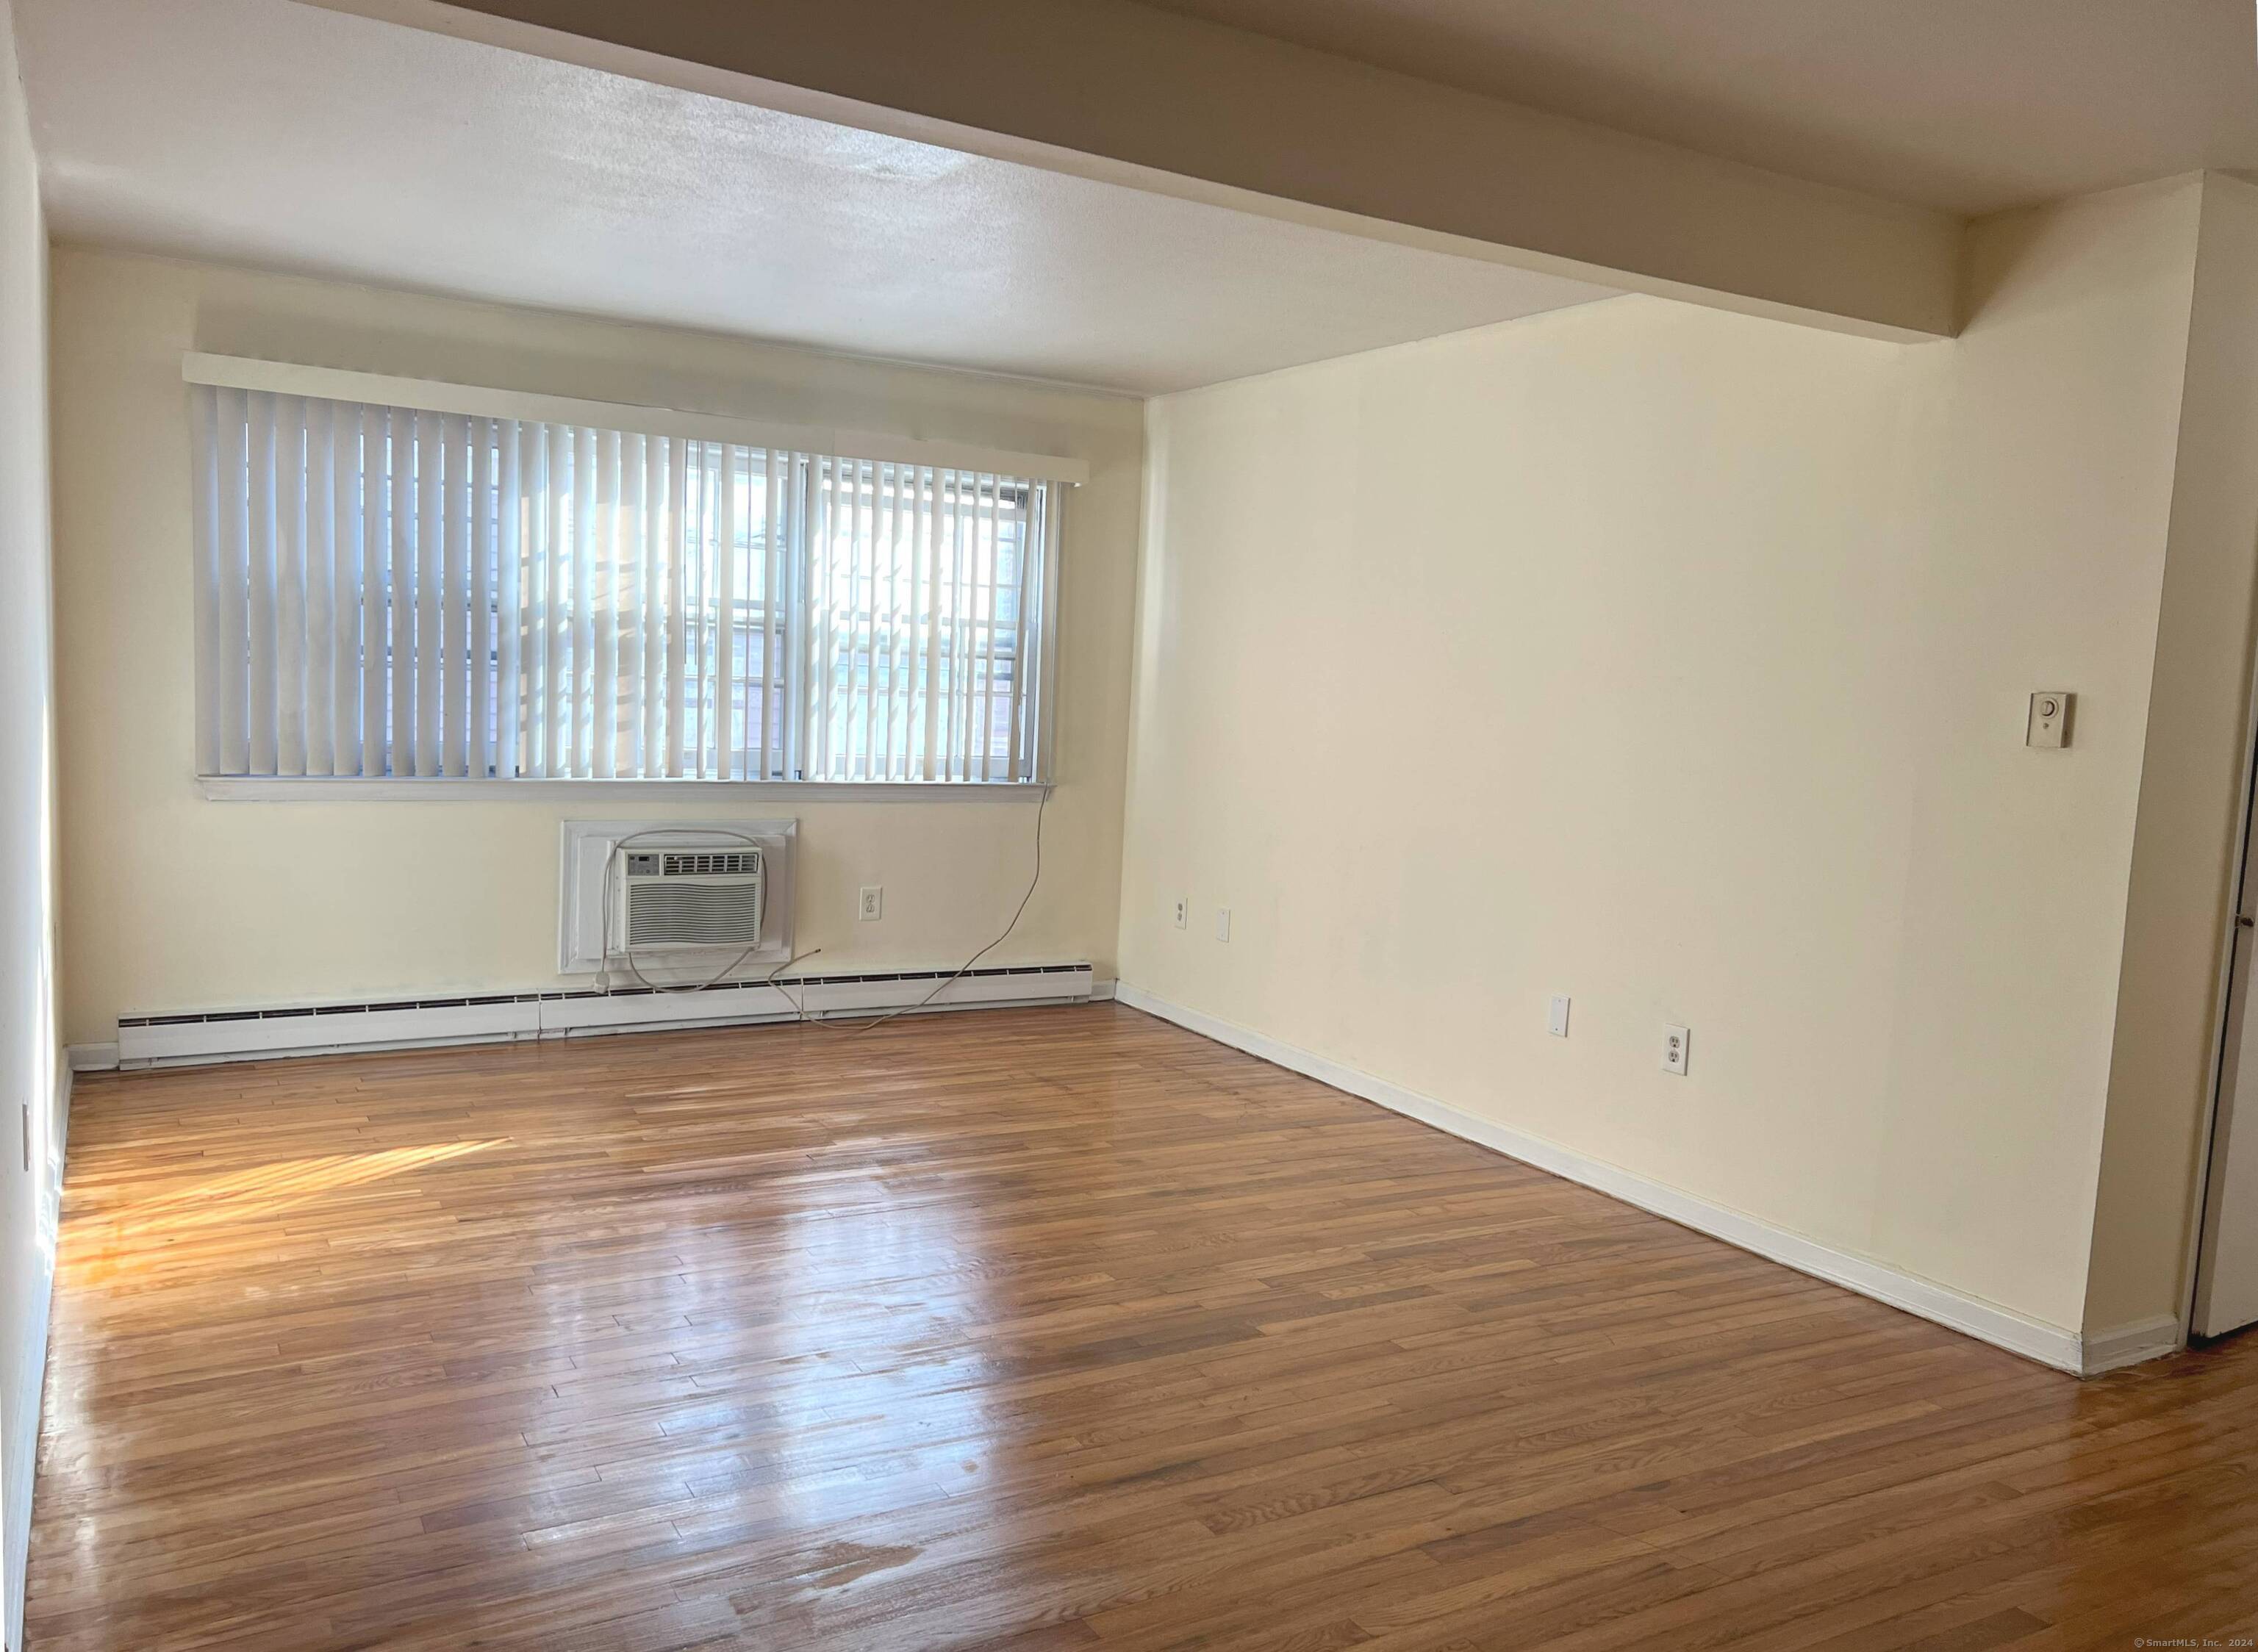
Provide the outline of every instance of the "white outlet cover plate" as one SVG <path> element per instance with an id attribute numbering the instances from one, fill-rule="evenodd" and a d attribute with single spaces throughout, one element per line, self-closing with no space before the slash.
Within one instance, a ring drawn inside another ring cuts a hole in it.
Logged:
<path id="1" fill-rule="evenodd" d="M 1666 1025 L 1664 1030 L 1665 1037 L 1660 1064 L 1664 1071 L 1679 1075 L 1686 1075 L 1690 1061 L 1690 1030 L 1684 1026 Z"/>
<path id="2" fill-rule="evenodd" d="M 1572 1001 L 1569 995 L 1555 994 L 1550 998 L 1548 1009 L 1548 1031 L 1553 1036 L 1566 1039 L 1568 1035 Z"/>
<path id="3" fill-rule="evenodd" d="M 2035 691 L 2029 697 L 2025 743 L 2034 748 L 2060 749 L 2068 744 L 2068 725 L 2074 708 L 2074 695 L 2067 691 Z"/>

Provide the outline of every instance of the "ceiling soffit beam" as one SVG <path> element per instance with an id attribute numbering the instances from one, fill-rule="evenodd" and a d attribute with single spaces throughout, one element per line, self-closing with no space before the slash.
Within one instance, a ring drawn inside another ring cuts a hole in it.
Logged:
<path id="1" fill-rule="evenodd" d="M 1052 170 L 1554 274 L 1880 338 L 1913 340 L 1954 332 L 1962 220 L 1947 214 L 1799 180 L 1117 0 L 305 0 L 310 3 L 795 114 Z"/>

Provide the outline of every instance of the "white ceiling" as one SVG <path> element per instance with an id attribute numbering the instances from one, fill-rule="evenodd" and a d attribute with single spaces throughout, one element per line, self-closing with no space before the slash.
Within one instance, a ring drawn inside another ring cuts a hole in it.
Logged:
<path id="1" fill-rule="evenodd" d="M 1784 173 L 1969 215 L 2202 168 L 2258 169 L 2258 63 L 2252 0 L 1148 0 L 1145 3 Z"/>
<path id="2" fill-rule="evenodd" d="M 23 67 L 52 230 L 60 238 L 1151 394 L 1219 380 L 1607 297 L 1606 289 L 913 144 L 280 0 L 14 0 Z"/>

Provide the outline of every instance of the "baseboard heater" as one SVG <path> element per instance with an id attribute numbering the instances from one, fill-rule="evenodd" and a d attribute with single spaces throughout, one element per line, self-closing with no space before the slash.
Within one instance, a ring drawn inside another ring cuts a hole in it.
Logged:
<path id="1" fill-rule="evenodd" d="M 587 989 L 128 1017 L 118 1022 L 117 1064 L 124 1067 L 276 1057 L 376 1047 L 406 1047 L 789 1020 L 802 1013 L 827 1018 L 908 1008 L 934 995 L 929 1009 L 938 1010 L 1090 1000 L 1096 986 L 1090 964 L 1076 963 L 973 969 L 951 982 L 949 970 L 792 977 L 783 989 L 764 981 L 727 983 L 695 992 L 671 993 L 639 988 L 605 992 Z"/>

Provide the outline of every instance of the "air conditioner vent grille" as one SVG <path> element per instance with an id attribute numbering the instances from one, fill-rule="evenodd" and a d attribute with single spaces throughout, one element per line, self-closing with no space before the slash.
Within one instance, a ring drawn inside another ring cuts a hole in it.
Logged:
<path id="1" fill-rule="evenodd" d="M 632 880 L 627 892 L 627 943 L 629 947 L 753 947 L 759 944 L 762 928 L 763 885 L 758 879 L 731 883 L 672 882 L 657 878 Z"/>
<path id="2" fill-rule="evenodd" d="M 761 851 L 756 849 L 721 851 L 675 851 L 664 853 L 663 876 L 672 876 L 757 875 L 763 871 Z"/>

